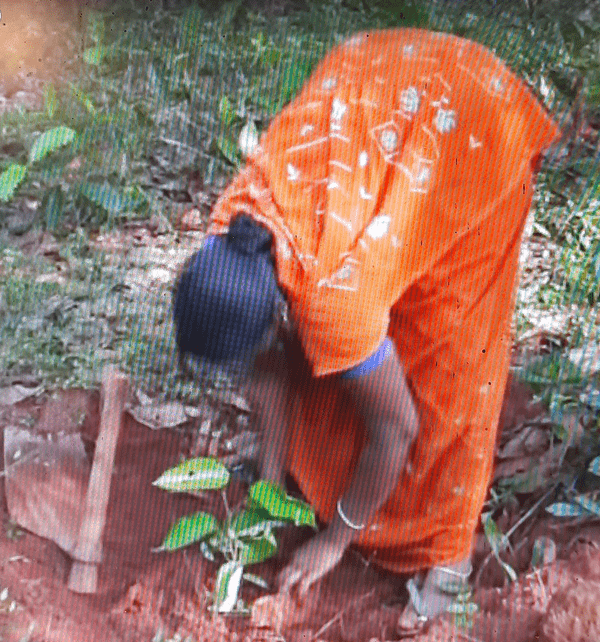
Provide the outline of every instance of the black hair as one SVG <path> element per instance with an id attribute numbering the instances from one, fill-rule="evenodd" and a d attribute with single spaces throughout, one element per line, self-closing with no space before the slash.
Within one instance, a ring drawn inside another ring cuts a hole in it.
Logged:
<path id="1" fill-rule="evenodd" d="M 271 232 L 264 226 L 253 219 L 248 215 L 244 213 L 239 213 L 231 222 L 227 234 L 227 238 L 232 247 L 243 254 L 250 255 L 270 254 L 273 242 L 273 237 Z"/>

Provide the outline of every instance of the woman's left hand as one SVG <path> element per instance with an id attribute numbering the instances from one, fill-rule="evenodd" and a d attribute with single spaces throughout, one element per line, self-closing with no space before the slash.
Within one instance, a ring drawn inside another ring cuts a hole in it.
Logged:
<path id="1" fill-rule="evenodd" d="M 303 600 L 312 584 L 319 580 L 337 565 L 343 555 L 347 544 L 339 537 L 333 534 L 332 529 L 328 528 L 321 532 L 303 546 L 295 553 L 292 561 L 282 572 L 279 577 L 279 590 L 288 594 L 296 585 L 298 597 Z"/>

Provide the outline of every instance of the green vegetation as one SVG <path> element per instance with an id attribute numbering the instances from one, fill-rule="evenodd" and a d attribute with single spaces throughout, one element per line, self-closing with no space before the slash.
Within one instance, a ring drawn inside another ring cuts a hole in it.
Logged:
<path id="1" fill-rule="evenodd" d="M 221 462 L 213 458 L 195 458 L 184 462 L 164 473 L 154 484 L 163 489 L 172 492 L 188 492 L 208 490 L 221 490 L 225 509 L 227 514 L 225 521 L 221 524 L 212 513 L 198 512 L 181 518 L 173 524 L 157 551 L 173 551 L 199 542 L 200 550 L 211 563 L 217 561 L 217 555 L 224 561 L 219 569 L 213 594 L 212 608 L 218 613 L 245 613 L 246 609 L 238 597 L 243 578 L 264 588 L 269 588 L 260 577 L 245 571 L 247 566 L 262 562 L 277 554 L 277 543 L 272 529 L 290 524 L 317 528 L 313 509 L 306 503 L 287 495 L 283 489 L 271 482 L 259 481 L 250 486 L 244 509 L 234 511 L 229 508 L 224 490 L 230 480 L 230 473 Z"/>

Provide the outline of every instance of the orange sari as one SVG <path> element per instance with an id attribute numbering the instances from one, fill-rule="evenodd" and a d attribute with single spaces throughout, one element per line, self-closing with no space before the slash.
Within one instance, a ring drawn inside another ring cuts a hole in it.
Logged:
<path id="1" fill-rule="evenodd" d="M 224 232 L 231 217 L 242 210 L 268 226 L 274 234 L 278 280 L 287 298 L 312 373 L 296 385 L 290 400 L 289 469 L 322 519 L 330 520 L 349 480 L 364 442 L 364 427 L 342 395 L 335 377 L 325 376 L 351 368 L 370 356 L 388 334 L 393 340 L 408 377 L 419 410 L 421 431 L 394 492 L 356 543 L 374 562 L 400 573 L 468 558 L 491 473 L 498 419 L 508 371 L 520 239 L 531 201 L 536 166 L 541 152 L 558 137 L 558 129 L 521 80 L 483 46 L 457 37 L 410 28 L 358 34 L 327 55 L 294 101 L 274 119 L 248 163 L 215 205 L 210 233 Z"/>

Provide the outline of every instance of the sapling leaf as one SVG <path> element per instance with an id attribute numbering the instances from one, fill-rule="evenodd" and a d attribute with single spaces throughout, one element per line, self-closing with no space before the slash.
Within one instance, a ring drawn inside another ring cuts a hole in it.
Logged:
<path id="1" fill-rule="evenodd" d="M 259 576 L 255 574 L 247 572 L 243 574 L 243 579 L 248 581 L 266 590 L 269 590 L 269 586 L 268 582 Z"/>
<path id="2" fill-rule="evenodd" d="M 231 516 L 226 523 L 225 530 L 233 536 L 240 537 L 263 537 L 275 527 L 284 526 L 285 522 L 273 520 L 265 511 L 258 512 L 251 509 L 249 510 L 243 510 L 238 513 Z"/>
<path id="3" fill-rule="evenodd" d="M 514 582 L 516 581 L 518 576 L 517 575 L 516 571 L 507 563 L 500 559 L 496 558 L 511 581 Z"/>
<path id="4" fill-rule="evenodd" d="M 295 96 L 304 82 L 308 77 L 312 68 L 311 61 L 307 59 L 302 60 L 295 58 L 282 70 L 281 95 L 279 99 L 279 107 L 281 108 L 287 102 Z"/>
<path id="5" fill-rule="evenodd" d="M 448 608 L 448 612 L 457 615 L 461 615 L 465 614 L 470 615 L 477 613 L 479 610 L 478 604 L 468 599 L 464 599 L 462 600 L 457 600 L 452 604 Z"/>
<path id="6" fill-rule="evenodd" d="M 314 511 L 310 505 L 300 500 L 287 495 L 282 487 L 274 483 L 261 480 L 252 485 L 249 490 L 249 498 L 251 502 L 267 510 L 270 515 L 277 519 L 300 526 L 311 526 L 316 528 L 316 523 Z"/>
<path id="7" fill-rule="evenodd" d="M 172 492 L 181 492 L 198 490 L 221 489 L 229 484 L 230 474 L 227 468 L 215 458 L 200 457 L 187 460 L 163 473 L 153 484 L 165 490 Z"/>
<path id="8" fill-rule="evenodd" d="M 72 129 L 64 126 L 60 126 L 49 130 L 40 135 L 33 144 L 29 154 L 29 162 L 30 164 L 40 160 L 50 153 L 71 142 L 76 138 L 76 132 Z"/>
<path id="9" fill-rule="evenodd" d="M 211 546 L 205 541 L 201 541 L 199 545 L 200 552 L 205 558 L 211 562 L 216 562 L 216 557 Z"/>
<path id="10" fill-rule="evenodd" d="M 262 562 L 276 554 L 277 546 L 266 538 L 261 538 L 259 539 L 253 539 L 248 542 L 242 541 L 238 542 L 238 551 L 237 560 L 244 565 L 250 565 Z"/>
<path id="11" fill-rule="evenodd" d="M 218 572 L 214 592 L 214 609 L 220 613 L 230 613 L 235 610 L 237 604 L 243 573 L 243 565 L 233 560 L 222 565 Z"/>
<path id="12" fill-rule="evenodd" d="M 185 516 L 176 521 L 170 528 L 161 545 L 157 550 L 162 551 L 162 550 L 173 551 L 206 539 L 219 531 L 219 523 L 217 519 L 209 513 L 203 512 L 198 512 L 193 514 Z"/>
<path id="13" fill-rule="evenodd" d="M 238 513 L 233 515 L 227 520 L 225 530 L 235 536 L 258 536 L 264 529 L 265 519 L 257 513 L 247 510 L 243 510 Z"/>

